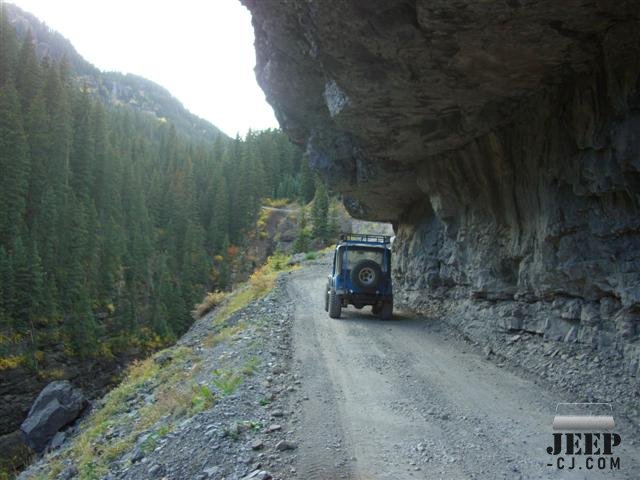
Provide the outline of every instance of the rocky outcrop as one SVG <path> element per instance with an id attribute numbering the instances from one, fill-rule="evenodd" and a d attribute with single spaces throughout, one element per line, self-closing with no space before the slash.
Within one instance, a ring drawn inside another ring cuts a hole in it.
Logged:
<path id="1" fill-rule="evenodd" d="M 293 141 L 306 146 L 309 160 L 335 191 L 342 193 L 349 212 L 360 218 L 393 222 L 397 232 L 395 274 L 398 297 L 413 308 L 443 314 L 478 340 L 508 330 L 534 332 L 555 340 L 587 343 L 608 354 L 623 357 L 631 374 L 637 374 L 640 362 L 640 56 L 639 1 L 603 2 L 506 0 L 500 3 L 459 0 L 288 2 L 242 1 L 252 11 L 257 55 L 256 76 L 283 127 Z"/>
<path id="2" fill-rule="evenodd" d="M 20 427 L 29 446 L 38 453 L 43 451 L 51 440 L 55 437 L 59 430 L 68 425 L 79 417 L 87 404 L 87 400 L 80 390 L 76 389 L 67 381 L 54 381 L 47 385 L 39 395 L 31 408 L 27 417 Z"/>

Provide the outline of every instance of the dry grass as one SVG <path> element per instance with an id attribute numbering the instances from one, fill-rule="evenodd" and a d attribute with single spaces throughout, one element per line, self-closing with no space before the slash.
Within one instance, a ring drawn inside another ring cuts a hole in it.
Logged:
<path id="1" fill-rule="evenodd" d="M 223 328 L 217 332 L 209 334 L 202 342 L 205 347 L 209 348 L 213 348 L 218 345 L 227 341 L 227 340 L 243 330 L 246 326 L 242 323 L 239 323 L 233 326 L 228 326 Z"/>
<path id="2" fill-rule="evenodd" d="M 220 305 L 226 296 L 226 292 L 216 291 L 214 292 L 209 292 L 205 297 L 201 303 L 196 305 L 193 314 L 196 319 L 202 318 L 204 316 L 216 307 Z"/>
<path id="3" fill-rule="evenodd" d="M 264 296 L 275 286 L 275 282 L 279 273 L 294 268 L 288 266 L 289 257 L 282 254 L 275 254 L 267 259 L 267 262 L 261 267 L 254 271 L 245 285 L 229 295 L 228 301 L 221 306 L 221 311 L 216 315 L 215 324 L 222 324 L 234 313 L 243 308 L 253 301 L 258 299 Z"/>
<path id="4" fill-rule="evenodd" d="M 104 405 L 85 420 L 80 434 L 69 449 L 65 451 L 65 455 L 74 459 L 81 479 L 88 480 L 101 478 L 108 473 L 108 464 L 121 456 L 132 448 L 141 432 L 153 429 L 156 440 L 170 431 L 174 421 L 179 418 L 196 413 L 214 404 L 212 395 L 202 400 L 203 393 L 185 373 L 185 365 L 194 363 L 195 357 L 192 351 L 185 347 L 171 349 L 172 362 L 161 368 L 152 358 L 132 363 L 122 383 L 106 395 Z M 138 397 L 141 391 L 147 391 L 150 389 L 154 392 L 156 401 L 140 408 L 136 419 L 132 421 L 128 413 L 130 402 Z M 123 429 L 127 433 L 116 441 L 104 442 L 104 433 L 113 428 Z"/>
<path id="5" fill-rule="evenodd" d="M 105 396 L 103 405 L 83 421 L 81 432 L 60 454 L 59 460 L 72 459 L 77 467 L 80 480 L 90 480 L 103 478 L 108 472 L 108 465 L 132 449 L 142 432 L 151 432 L 147 448 L 153 448 L 158 439 L 167 434 L 180 419 L 190 416 L 214 406 L 216 397 L 209 385 L 196 383 L 196 373 L 202 369 L 202 358 L 191 348 L 183 346 L 168 349 L 172 359 L 161 367 L 153 359 L 164 352 L 159 352 L 153 357 L 132 363 L 123 381 Z M 251 302 L 267 294 L 274 286 L 279 272 L 289 269 L 287 256 L 277 255 L 269 258 L 265 265 L 254 272 L 246 284 L 223 300 L 224 295 L 214 292 L 204 300 L 211 309 L 215 305 L 220 305 L 220 310 L 215 317 L 215 324 L 218 331 L 209 335 L 203 343 L 208 349 L 229 340 L 245 328 L 244 324 L 224 325 L 225 319 Z M 220 371 L 211 381 L 222 395 L 235 391 L 245 377 L 254 373 L 258 367 L 258 361 L 252 359 L 237 371 Z M 116 440 L 105 442 L 105 434 L 112 430 L 122 431 L 124 435 Z M 154 394 L 155 401 L 146 405 L 141 399 L 150 392 Z M 45 477 L 54 478 L 55 469 L 49 469 Z M 132 404 L 138 414 L 132 418 L 130 414 Z"/>

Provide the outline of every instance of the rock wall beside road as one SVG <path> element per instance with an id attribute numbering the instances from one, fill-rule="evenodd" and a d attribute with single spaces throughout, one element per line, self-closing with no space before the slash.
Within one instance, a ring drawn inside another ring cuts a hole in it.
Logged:
<path id="1" fill-rule="evenodd" d="M 589 344 L 608 356 L 623 358 L 631 375 L 640 375 L 640 37 L 638 0 L 615 2 L 566 2 L 510 0 L 499 2 L 446 1 L 370 2 L 269 2 L 242 0 L 252 12 L 257 56 L 256 75 L 280 122 L 293 141 L 306 146 L 310 163 L 334 190 L 343 194 L 348 211 L 358 218 L 393 222 L 396 229 L 395 280 L 403 303 L 418 310 L 442 314 L 481 342 L 504 331 L 530 331 L 554 340 Z"/>

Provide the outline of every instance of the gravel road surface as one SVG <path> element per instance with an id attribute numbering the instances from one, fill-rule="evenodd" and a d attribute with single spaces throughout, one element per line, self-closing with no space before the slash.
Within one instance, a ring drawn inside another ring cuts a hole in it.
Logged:
<path id="1" fill-rule="evenodd" d="M 552 443 L 552 420 L 558 402 L 575 401 L 540 385 L 530 378 L 522 378 L 504 366 L 489 360 L 479 348 L 454 335 L 440 322 L 397 312 L 393 321 L 383 321 L 372 315 L 368 306 L 359 311 L 350 306 L 339 320 L 330 319 L 323 309 L 323 291 L 329 267 L 320 262 L 288 275 L 287 290 L 295 304 L 293 327 L 293 369 L 302 381 L 295 395 L 291 397 L 295 438 L 299 446 L 294 465 L 297 477 L 308 479 L 352 478 L 357 479 L 427 479 L 556 478 L 579 479 L 604 478 L 640 478 L 638 441 L 622 433 L 622 445 L 614 450 L 614 456 L 620 456 L 620 469 L 586 470 L 585 455 L 575 457 L 575 469 L 568 470 L 572 457 L 567 457 L 564 470 L 548 465 L 555 459 L 545 451 Z M 593 456 L 594 465 L 600 457 Z"/>

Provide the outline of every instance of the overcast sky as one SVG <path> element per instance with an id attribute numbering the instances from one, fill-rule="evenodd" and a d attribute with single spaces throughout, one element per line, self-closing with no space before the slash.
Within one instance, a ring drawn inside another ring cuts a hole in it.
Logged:
<path id="1" fill-rule="evenodd" d="M 273 113 L 256 81 L 253 70 L 255 59 L 253 31 L 249 11 L 236 0 L 42 0 L 9 0 L 35 16 L 70 40 L 78 52 L 88 61 L 103 70 L 112 70 L 141 75 L 165 87 L 191 111 L 214 124 L 230 136 L 244 135 L 248 129 L 261 129 L 278 126 Z"/>

